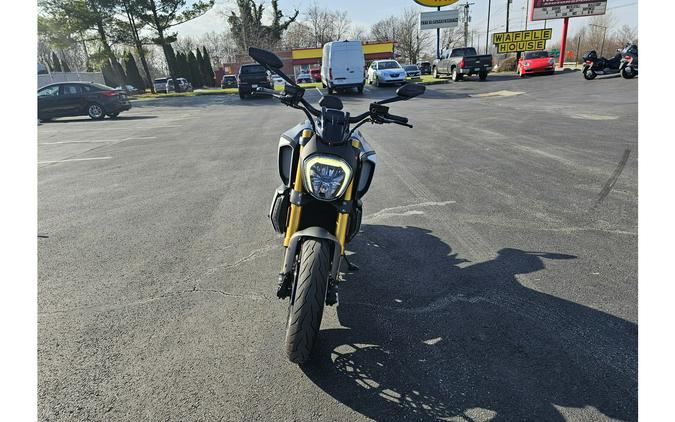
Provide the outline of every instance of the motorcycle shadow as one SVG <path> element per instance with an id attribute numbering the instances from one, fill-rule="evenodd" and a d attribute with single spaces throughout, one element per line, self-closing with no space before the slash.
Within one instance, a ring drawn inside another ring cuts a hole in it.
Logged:
<path id="1" fill-rule="evenodd" d="M 349 249 L 356 252 L 351 258 L 364 269 L 348 275 L 340 287 L 340 304 L 337 311 L 342 328 L 321 331 L 312 359 L 302 367 L 303 372 L 318 386 L 337 400 L 363 415 L 378 421 L 419 420 L 564 421 L 559 407 L 588 409 L 589 405 L 607 417 L 623 420 L 637 420 L 637 325 L 605 313 L 525 287 L 518 282 L 517 275 L 544 271 L 546 260 L 565 260 L 572 265 L 576 256 L 502 248 L 492 260 L 473 264 L 458 258 L 447 244 L 426 229 L 365 224 Z"/>

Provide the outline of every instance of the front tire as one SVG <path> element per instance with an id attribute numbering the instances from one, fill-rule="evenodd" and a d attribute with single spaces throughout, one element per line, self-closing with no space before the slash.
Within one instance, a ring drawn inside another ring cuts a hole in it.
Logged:
<path id="1" fill-rule="evenodd" d="M 462 79 L 462 75 L 458 72 L 457 68 L 453 68 L 452 71 L 452 80 L 455 82 L 457 82 L 461 80 Z"/>
<path id="2" fill-rule="evenodd" d="M 589 68 L 583 72 L 583 75 L 586 80 L 592 80 L 596 78 L 597 74 L 596 72 Z"/>
<path id="3" fill-rule="evenodd" d="M 439 79 L 439 75 L 438 71 L 436 67 L 434 67 L 433 70 L 433 78 L 435 79 Z"/>
<path id="4" fill-rule="evenodd" d="M 628 66 L 625 66 L 621 71 L 621 76 L 626 79 L 632 79 L 635 75 L 634 71 L 633 71 L 632 67 Z"/>
<path id="5" fill-rule="evenodd" d="M 102 120 L 105 116 L 105 111 L 103 107 L 99 104 L 97 103 L 92 103 L 88 106 L 87 111 L 87 113 L 90 118 L 94 120 Z"/>
<path id="6" fill-rule="evenodd" d="M 294 299 L 289 307 L 285 342 L 288 359 L 292 362 L 299 364 L 304 363 L 309 357 L 319 332 L 325 300 L 331 261 L 331 246 L 326 239 L 306 239 L 302 244 L 300 253 L 299 268 L 295 282 L 295 288 Z"/>

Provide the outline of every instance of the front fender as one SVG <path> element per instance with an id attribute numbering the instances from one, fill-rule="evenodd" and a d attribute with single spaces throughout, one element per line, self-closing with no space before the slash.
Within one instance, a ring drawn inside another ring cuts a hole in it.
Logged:
<path id="1" fill-rule="evenodd" d="M 337 279 L 337 273 L 339 269 L 340 257 L 341 248 L 339 242 L 335 236 L 322 227 L 310 227 L 303 230 L 299 231 L 292 235 L 285 253 L 284 263 L 282 273 L 285 274 L 292 270 L 294 260 L 297 254 L 299 244 L 301 239 L 306 238 L 325 239 L 334 243 L 334 248 L 331 273 L 332 278 Z"/>

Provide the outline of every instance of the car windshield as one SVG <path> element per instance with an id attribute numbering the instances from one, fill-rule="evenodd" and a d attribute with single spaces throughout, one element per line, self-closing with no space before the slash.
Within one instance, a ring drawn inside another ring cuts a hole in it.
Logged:
<path id="1" fill-rule="evenodd" d="M 233 81 L 237 79 L 233 76 L 224 76 L 223 79 L 225 81 Z"/>
<path id="2" fill-rule="evenodd" d="M 400 68 L 400 65 L 395 61 L 382 61 L 384 62 L 379 62 L 378 67 L 378 69 L 395 69 Z"/>
<path id="3" fill-rule="evenodd" d="M 240 69 L 240 73 L 243 74 L 258 73 L 265 72 L 265 68 L 263 66 L 259 65 L 250 65 L 246 66 L 242 66 Z"/>
<path id="4" fill-rule="evenodd" d="M 406 71 L 414 71 L 419 70 L 417 66 L 418 65 L 408 65 L 404 66 L 404 68 Z"/>
<path id="5" fill-rule="evenodd" d="M 153 81 L 156 83 L 165 83 L 167 82 L 167 78 L 158 78 Z"/>
<path id="6" fill-rule="evenodd" d="M 535 51 L 533 52 L 529 52 L 525 53 L 524 58 L 527 59 L 547 58 L 549 57 L 549 55 L 547 51 Z"/>

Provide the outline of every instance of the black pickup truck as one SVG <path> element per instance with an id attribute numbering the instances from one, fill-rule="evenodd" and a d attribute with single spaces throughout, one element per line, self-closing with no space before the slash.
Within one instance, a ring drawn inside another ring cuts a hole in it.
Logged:
<path id="1" fill-rule="evenodd" d="M 467 47 L 465 48 L 455 48 L 443 51 L 440 58 L 435 60 L 432 65 L 432 72 L 434 77 L 437 78 L 442 75 L 451 75 L 453 81 L 458 81 L 462 79 L 464 75 L 470 76 L 476 74 L 478 75 L 481 81 L 485 80 L 492 67 L 492 55 L 478 55 L 474 47 Z"/>
<path id="2" fill-rule="evenodd" d="M 252 93 L 256 88 L 261 87 L 272 89 L 272 82 L 270 76 L 265 68 L 258 64 L 243 64 L 240 68 L 237 77 L 238 90 L 240 98 L 243 99 Z"/>

